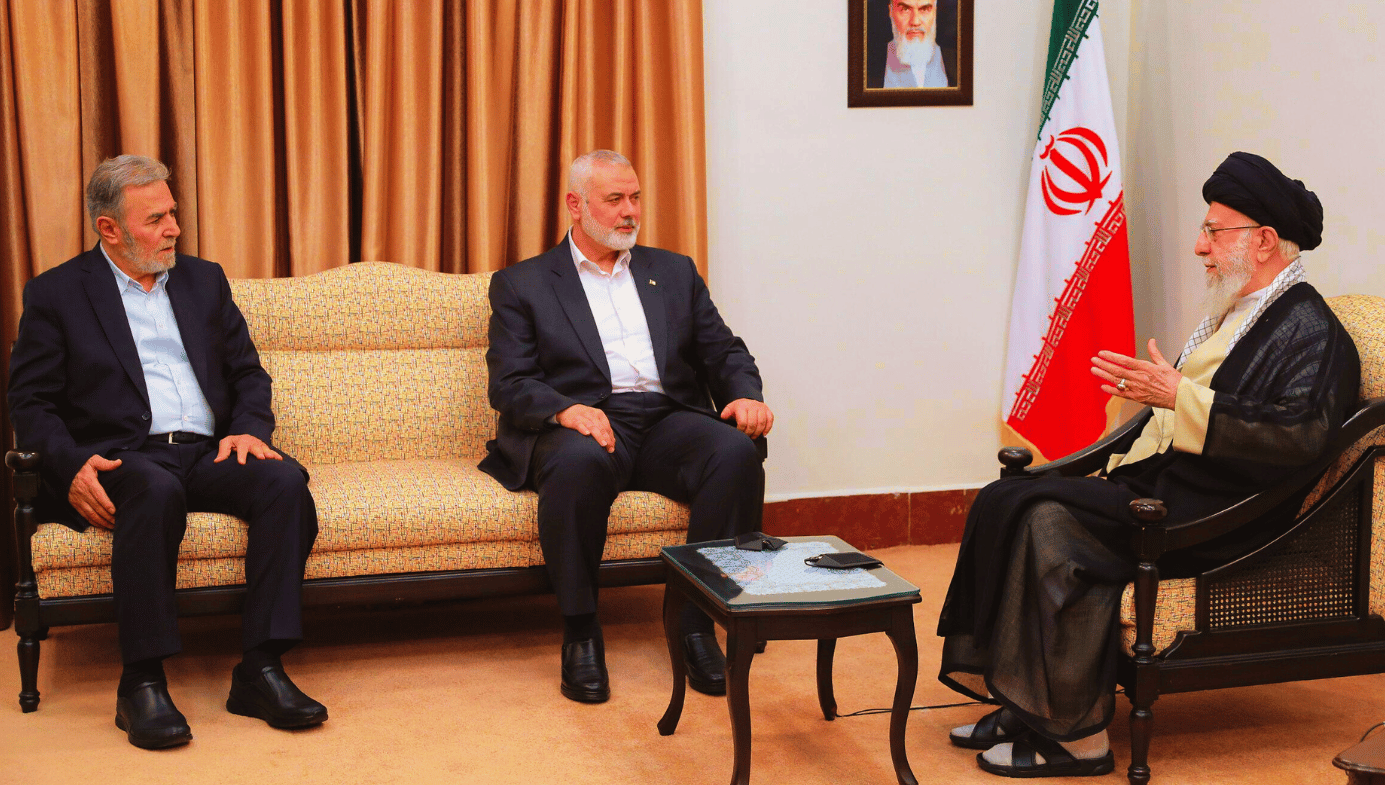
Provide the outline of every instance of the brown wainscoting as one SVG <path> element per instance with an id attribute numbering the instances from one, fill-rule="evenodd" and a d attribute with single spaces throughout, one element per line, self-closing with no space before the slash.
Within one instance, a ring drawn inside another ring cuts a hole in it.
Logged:
<path id="1" fill-rule="evenodd" d="M 766 503 L 764 513 L 764 531 L 775 536 L 833 534 L 863 550 L 901 545 L 922 545 L 960 542 L 967 513 L 979 489 L 960 489 L 928 492 L 859 495 L 805 498 Z"/>

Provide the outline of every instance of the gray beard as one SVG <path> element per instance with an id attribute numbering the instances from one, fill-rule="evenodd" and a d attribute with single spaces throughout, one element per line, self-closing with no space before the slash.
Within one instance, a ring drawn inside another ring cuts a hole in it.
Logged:
<path id="1" fill-rule="evenodd" d="M 1229 311 L 1239 297 L 1242 290 L 1254 274 L 1254 266 L 1247 253 L 1248 243 L 1241 243 L 1240 247 L 1232 248 L 1225 260 L 1218 265 L 1215 277 L 1209 277 L 1203 299 L 1204 312 L 1214 317 L 1220 317 Z"/>
<path id="2" fill-rule="evenodd" d="M 160 261 L 157 257 L 158 250 L 146 253 L 132 254 L 127 259 L 128 264 L 140 275 L 158 275 L 173 268 L 176 263 L 176 255 L 167 262 Z M 131 234 L 122 227 L 126 247 L 133 249 L 137 247 Z"/>
<path id="3" fill-rule="evenodd" d="M 131 266 L 141 275 L 157 275 L 172 269 L 176 264 L 176 257 L 166 262 L 160 261 L 152 255 L 149 256 L 131 259 Z"/>
<path id="4" fill-rule="evenodd" d="M 581 228 L 589 237 L 603 247 L 616 251 L 626 251 L 631 249 L 636 243 L 639 228 L 639 224 L 632 219 L 628 219 L 608 229 L 597 223 L 590 213 L 584 200 L 582 205 L 581 216 Z M 624 226 L 633 226 L 635 230 L 627 235 L 616 230 Z"/>
<path id="5" fill-rule="evenodd" d="M 922 41 L 911 40 L 905 35 L 897 31 L 895 38 L 895 56 L 901 63 L 916 68 L 924 67 L 933 57 L 936 38 L 936 25 L 926 34 L 926 38 Z"/>

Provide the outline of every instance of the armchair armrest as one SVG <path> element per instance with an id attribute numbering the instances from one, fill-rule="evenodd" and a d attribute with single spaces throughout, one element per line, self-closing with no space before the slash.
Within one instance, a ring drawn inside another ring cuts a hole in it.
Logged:
<path id="1" fill-rule="evenodd" d="M 1115 443 L 1129 434 L 1135 427 L 1149 407 L 1145 408 L 1102 440 L 1068 456 L 1034 467 L 1028 466 L 1033 460 L 1032 451 L 1022 447 L 1004 447 L 997 457 L 1003 465 L 1002 477 L 1057 471 L 1062 476 L 1083 476 L 1091 474 L 1104 466 L 1112 453 Z"/>
<path id="2" fill-rule="evenodd" d="M 1152 641 L 1156 600 L 1158 592 L 1159 573 L 1155 561 L 1164 548 L 1164 528 L 1162 523 L 1167 514 L 1166 506 L 1158 499 L 1140 498 L 1130 502 L 1130 508 L 1141 530 L 1136 536 L 1136 548 L 1139 560 L 1134 581 L 1134 600 L 1136 619 L 1136 642 L 1132 648 L 1137 664 L 1147 664 L 1151 662 L 1155 651 Z"/>
<path id="3" fill-rule="evenodd" d="M 1345 423 L 1336 438 L 1316 461 L 1295 471 L 1272 488 L 1252 496 L 1220 512 L 1204 518 L 1163 527 L 1163 551 L 1175 550 L 1204 542 L 1227 533 L 1254 520 L 1280 505 L 1317 481 L 1338 457 L 1355 443 L 1385 424 L 1385 398 L 1375 398 L 1366 401 Z"/>

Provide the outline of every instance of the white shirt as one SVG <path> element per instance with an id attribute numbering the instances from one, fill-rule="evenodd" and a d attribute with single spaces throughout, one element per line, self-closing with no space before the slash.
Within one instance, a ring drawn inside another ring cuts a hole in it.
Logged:
<path id="1" fill-rule="evenodd" d="M 1268 286 L 1237 299 L 1230 310 L 1222 318 L 1220 324 L 1233 323 L 1240 319 L 1249 311 L 1255 308 L 1268 291 Z"/>
<path id="2" fill-rule="evenodd" d="M 159 273 L 152 289 L 146 293 L 142 286 L 115 265 L 102 244 L 101 249 L 114 275 L 142 367 L 151 409 L 150 433 L 191 432 L 209 436 L 214 435 L 214 416 L 196 378 L 186 352 L 165 286 L 169 272 Z"/>
<path id="3" fill-rule="evenodd" d="M 572 239 L 570 229 L 567 242 L 599 332 L 611 376 L 613 393 L 646 392 L 663 393 L 648 324 L 635 282 L 629 269 L 630 251 L 621 253 L 609 275 L 585 256 Z"/>

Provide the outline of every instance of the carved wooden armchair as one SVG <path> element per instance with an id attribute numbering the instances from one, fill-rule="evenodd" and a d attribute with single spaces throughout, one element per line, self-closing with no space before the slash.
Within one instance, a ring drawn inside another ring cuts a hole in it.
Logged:
<path id="1" fill-rule="evenodd" d="M 1385 672 L 1385 447 L 1385 298 L 1352 294 L 1327 300 L 1358 346 L 1362 365 L 1361 404 L 1322 459 L 1296 472 L 1283 484 L 1201 520 L 1165 525 L 1163 503 L 1143 498 L 1130 504 L 1139 523 L 1131 539 L 1140 560 L 1135 580 L 1126 589 L 1120 616 L 1126 644 L 1117 679 L 1131 702 L 1129 782 L 1146 783 L 1151 778 L 1148 757 L 1155 700 L 1162 694 Z M 1255 552 L 1194 578 L 1160 581 L 1157 560 L 1164 553 L 1203 542 L 1233 530 L 1298 497 L 1307 486 L 1312 489 L 1289 530 Z M 1093 473 L 1105 464 L 1113 444 L 1135 425 L 1135 419 L 1106 439 L 1059 461 L 1032 468 L 1028 450 L 1008 447 L 1000 452 L 1003 476 L 1056 470 L 1069 477 Z"/>

